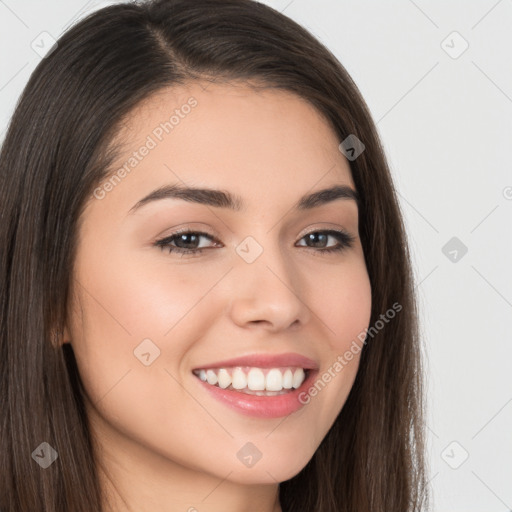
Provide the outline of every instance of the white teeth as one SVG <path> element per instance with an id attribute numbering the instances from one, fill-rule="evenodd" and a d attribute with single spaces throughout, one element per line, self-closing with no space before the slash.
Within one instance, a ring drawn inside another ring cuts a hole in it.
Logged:
<path id="1" fill-rule="evenodd" d="M 213 385 L 217 384 L 218 380 L 217 375 L 213 370 L 207 370 L 206 373 L 207 382 L 211 385 Z"/>
<path id="2" fill-rule="evenodd" d="M 282 373 L 277 369 L 271 369 L 266 377 L 266 384 L 265 386 L 268 391 L 280 391 L 283 387 L 282 383 L 283 377 Z"/>
<path id="3" fill-rule="evenodd" d="M 240 368 L 236 368 L 233 372 L 232 379 L 232 385 L 234 389 L 239 389 L 237 390 L 243 389 L 247 387 L 248 382 L 247 378 L 245 374 Z"/>
<path id="4" fill-rule="evenodd" d="M 301 386 L 306 377 L 304 369 L 300 368 L 275 368 L 269 369 L 241 367 L 234 368 L 206 369 L 195 370 L 194 372 L 202 381 L 212 385 L 216 385 L 223 389 L 227 388 L 245 392 L 253 391 L 284 392 L 293 388 L 297 389 Z"/>
<path id="5" fill-rule="evenodd" d="M 228 387 L 231 383 L 231 378 L 229 374 L 226 369 L 220 369 L 218 372 L 218 381 L 219 387 L 223 388 L 224 389 Z"/>
<path id="6" fill-rule="evenodd" d="M 293 384 L 293 374 L 291 370 L 287 369 L 284 374 L 283 377 L 283 388 L 286 389 L 291 389 Z"/>
<path id="7" fill-rule="evenodd" d="M 300 386 L 304 380 L 305 376 L 304 370 L 301 368 L 295 371 L 293 377 L 293 387 L 296 388 L 300 387 Z"/>
<path id="8" fill-rule="evenodd" d="M 247 387 L 251 390 L 256 391 L 261 390 L 265 390 L 265 376 L 262 370 L 258 368 L 251 368 L 248 374 L 247 379 Z"/>

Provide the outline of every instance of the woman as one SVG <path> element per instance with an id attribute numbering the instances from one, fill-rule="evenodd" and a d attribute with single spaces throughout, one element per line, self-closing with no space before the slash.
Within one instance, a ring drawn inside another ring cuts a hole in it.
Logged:
<path id="1" fill-rule="evenodd" d="M 11 511 L 242 511 L 414 511 L 428 503 L 425 478 L 422 371 L 412 273 L 402 218 L 386 161 L 370 114 L 355 84 L 335 57 L 305 30 L 276 10 L 249 0 L 157 0 L 102 8 L 69 30 L 32 74 L 14 114 L 1 152 L 1 395 L 2 404 L 0 509 Z"/>

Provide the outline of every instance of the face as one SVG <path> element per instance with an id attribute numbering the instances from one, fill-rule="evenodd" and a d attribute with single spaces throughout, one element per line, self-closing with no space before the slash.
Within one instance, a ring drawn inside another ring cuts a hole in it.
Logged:
<path id="1" fill-rule="evenodd" d="M 347 189 L 355 190 L 348 162 L 338 148 L 340 142 L 324 118 L 308 103 L 289 92 L 267 89 L 258 92 L 244 84 L 210 84 L 207 88 L 198 83 L 162 91 L 139 106 L 126 121 L 116 140 L 123 143 L 123 151 L 113 168 L 117 177 L 99 184 L 83 213 L 74 270 L 73 301 L 65 334 L 72 345 L 87 396 L 87 410 L 94 435 L 111 461 L 125 459 L 148 475 L 154 470 L 192 475 L 208 475 L 231 482 L 253 484 L 282 482 L 294 476 L 307 464 L 342 409 L 359 368 L 359 353 L 340 370 L 336 364 L 370 322 L 371 290 L 358 230 L 358 208 Z M 335 192 L 300 202 L 305 197 L 336 186 Z M 177 187 L 207 190 L 200 192 L 177 192 Z M 148 197 L 157 189 L 168 191 Z M 316 383 L 316 392 L 306 395 Z M 216 190 L 225 195 L 207 193 Z"/>

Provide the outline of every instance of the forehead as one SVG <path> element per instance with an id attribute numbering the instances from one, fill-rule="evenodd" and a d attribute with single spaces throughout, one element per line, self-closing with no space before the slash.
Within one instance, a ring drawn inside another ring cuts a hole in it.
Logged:
<path id="1" fill-rule="evenodd" d="M 160 90 L 139 104 L 123 121 L 113 142 L 120 147 L 119 157 L 110 168 L 111 174 L 124 167 L 123 178 L 108 195 L 111 202 L 122 190 L 128 209 L 146 193 L 158 186 L 176 183 L 229 190 L 243 198 L 248 192 L 259 197 L 258 206 L 262 207 L 266 201 L 278 200 L 293 202 L 309 190 L 339 183 L 353 186 L 349 164 L 338 148 L 339 140 L 327 120 L 310 103 L 291 92 L 272 88 L 255 88 L 245 83 L 223 83 L 192 82 L 184 85 Z"/>

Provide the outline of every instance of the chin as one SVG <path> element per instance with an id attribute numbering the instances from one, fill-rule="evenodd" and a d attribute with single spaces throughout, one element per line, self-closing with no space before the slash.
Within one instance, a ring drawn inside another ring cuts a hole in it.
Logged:
<path id="1" fill-rule="evenodd" d="M 277 453 L 270 457 L 263 457 L 251 467 L 238 469 L 229 475 L 228 479 L 233 482 L 245 484 L 274 484 L 286 481 L 297 475 L 308 463 L 311 459 L 314 453 L 294 453 L 289 455 L 282 453 Z"/>

